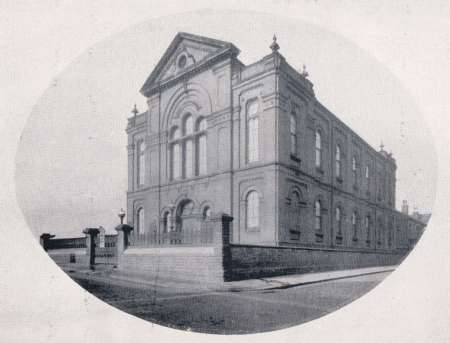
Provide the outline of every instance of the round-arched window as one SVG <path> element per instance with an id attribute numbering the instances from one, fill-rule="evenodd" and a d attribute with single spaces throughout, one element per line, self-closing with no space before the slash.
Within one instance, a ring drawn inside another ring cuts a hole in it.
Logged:
<path id="1" fill-rule="evenodd" d="M 205 206 L 203 210 L 203 214 L 202 212 L 203 218 L 204 220 L 209 219 L 211 216 L 211 210 L 209 206 Z"/>
<path id="2" fill-rule="evenodd" d="M 136 221 L 137 219 L 137 226 L 136 224 L 137 230 L 137 234 L 139 235 L 143 235 L 145 232 L 145 226 L 144 209 L 145 208 L 141 207 L 137 210 Z"/>
<path id="3" fill-rule="evenodd" d="M 251 229 L 252 228 L 258 228 L 259 226 L 259 196 L 257 192 L 255 191 L 250 191 L 247 196 L 246 201 L 246 223 L 247 228 Z"/>

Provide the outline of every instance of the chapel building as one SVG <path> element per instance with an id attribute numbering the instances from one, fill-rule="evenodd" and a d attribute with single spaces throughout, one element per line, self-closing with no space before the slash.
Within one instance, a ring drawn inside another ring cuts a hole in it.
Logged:
<path id="1" fill-rule="evenodd" d="M 231 43 L 186 33 L 178 33 L 142 87 L 141 92 L 147 99 L 148 109 L 142 113 L 135 112 L 128 120 L 128 181 L 127 202 L 128 222 L 134 226 L 134 240 L 154 244 L 156 238 L 168 232 L 193 232 L 214 213 L 226 213 L 233 218 L 230 241 L 235 244 L 270 246 L 330 247 L 337 249 L 388 250 L 409 249 L 408 226 L 421 224 L 396 210 L 396 161 L 389 152 L 375 149 L 317 100 L 306 70 L 299 71 L 289 65 L 281 54 L 275 36 L 270 48 L 270 53 L 253 64 L 245 65 L 238 59 L 239 49 Z M 183 235 L 168 243 L 183 244 Z"/>

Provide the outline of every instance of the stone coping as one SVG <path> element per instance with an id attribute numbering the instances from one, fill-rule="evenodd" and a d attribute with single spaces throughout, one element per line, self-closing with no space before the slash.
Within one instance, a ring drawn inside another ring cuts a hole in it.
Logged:
<path id="1" fill-rule="evenodd" d="M 124 255 L 139 255 L 162 256 L 216 256 L 218 253 L 218 249 L 212 246 L 204 247 L 199 247 L 184 246 L 180 247 L 129 247 L 124 251 Z"/>
<path id="2" fill-rule="evenodd" d="M 59 249 L 49 250 L 46 252 L 50 255 L 66 255 L 70 254 L 81 255 L 86 255 L 86 248 L 69 248 L 65 249 Z"/>

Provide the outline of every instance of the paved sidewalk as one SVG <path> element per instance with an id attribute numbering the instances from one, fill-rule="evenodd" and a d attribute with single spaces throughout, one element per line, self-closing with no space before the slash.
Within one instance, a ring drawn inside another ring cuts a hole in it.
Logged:
<path id="1" fill-rule="evenodd" d="M 384 266 L 380 267 L 374 267 L 333 271 L 301 274 L 270 277 L 264 278 L 212 284 L 202 283 L 186 280 L 181 280 L 162 278 L 145 278 L 138 275 L 127 274 L 116 269 L 108 268 L 98 268 L 94 271 L 88 270 L 73 269 L 68 273 L 72 277 L 80 279 L 90 279 L 101 282 L 141 288 L 152 287 L 163 287 L 178 290 L 181 292 L 204 292 L 205 290 L 218 291 L 230 291 L 235 292 L 244 291 L 277 289 L 288 288 L 308 284 L 353 277 L 364 275 L 389 272 L 395 270 L 396 266 Z"/>
<path id="2" fill-rule="evenodd" d="M 310 273 L 280 276 L 264 278 L 231 282 L 227 282 L 226 285 L 229 290 L 243 290 L 258 289 L 256 290 L 270 289 L 287 288 L 302 285 L 339 279 L 371 274 L 389 272 L 395 270 L 396 266 L 384 266 L 380 267 L 374 267 L 354 269 L 334 271 Z"/>

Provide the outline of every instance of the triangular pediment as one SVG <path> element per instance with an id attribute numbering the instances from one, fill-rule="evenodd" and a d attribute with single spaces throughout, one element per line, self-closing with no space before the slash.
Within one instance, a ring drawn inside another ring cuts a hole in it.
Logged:
<path id="1" fill-rule="evenodd" d="M 230 50 L 236 55 L 240 52 L 232 43 L 186 33 L 178 33 L 149 77 L 140 91 L 145 94 L 146 90 L 150 89 L 167 81 L 174 79 L 187 72 L 192 70 L 218 55 L 222 54 Z"/>

